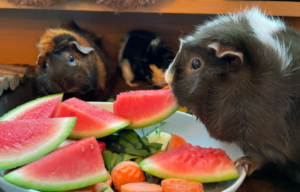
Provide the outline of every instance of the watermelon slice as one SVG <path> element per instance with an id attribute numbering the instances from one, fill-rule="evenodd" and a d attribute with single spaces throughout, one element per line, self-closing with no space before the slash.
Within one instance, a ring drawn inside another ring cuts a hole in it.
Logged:
<path id="1" fill-rule="evenodd" d="M 171 90 L 161 90 L 157 90 L 135 91 L 131 91 L 126 93 L 122 93 L 118 95 L 116 100 L 113 104 L 113 110 L 115 114 L 124 118 L 128 119 L 134 123 L 127 127 L 129 129 L 134 129 L 141 128 L 153 125 L 162 121 L 169 117 L 176 112 L 180 108 Z"/>
<path id="2" fill-rule="evenodd" d="M 50 118 L 54 117 L 56 111 L 63 97 L 63 96 L 62 92 L 61 94 L 56 94 L 47 96 L 33 100 L 17 107 L 5 114 L 0 118 L 0 121 L 15 120 L 29 119 Z"/>
<path id="3" fill-rule="evenodd" d="M 77 189 L 85 187 L 108 180 L 108 176 L 98 144 L 94 136 L 89 138 L 83 139 L 64 147 L 45 156 L 35 161 L 9 173 L 4 176 L 3 179 L 16 185 L 26 188 L 44 191 L 61 191 Z"/>
<path id="4" fill-rule="evenodd" d="M 103 109 L 99 109 L 99 108 L 79 99 L 75 98 L 71 98 L 61 103 L 59 107 L 57 112 L 56 117 L 78 117 L 74 128 L 69 137 L 69 138 L 73 138 L 80 139 L 89 137 L 93 136 L 97 138 L 105 137 L 126 127 L 132 123 L 132 122 L 124 118 L 118 116 L 110 112 Z"/>
<path id="5" fill-rule="evenodd" d="M 226 152 L 220 149 L 208 148 L 202 148 L 198 146 L 193 146 L 188 143 L 183 145 L 165 152 L 159 153 L 141 161 L 139 164 L 142 170 L 150 174 L 163 179 L 170 179 L 168 178 L 180 179 L 205 183 L 218 182 L 228 180 L 235 179 L 239 177 L 238 173 L 233 162 L 226 153 Z"/>
<path id="6" fill-rule="evenodd" d="M 76 118 L 54 118 L 52 119 L 48 118 L 46 119 L 20 120 L 4 121 L 0 121 L 0 169 L 7 169 L 17 167 L 33 161 L 45 155 L 50 152 L 56 148 L 68 137 L 72 130 L 76 122 Z"/>

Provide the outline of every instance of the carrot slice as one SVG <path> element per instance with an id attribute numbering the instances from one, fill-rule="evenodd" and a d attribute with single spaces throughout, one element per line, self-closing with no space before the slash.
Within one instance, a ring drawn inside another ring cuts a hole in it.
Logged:
<path id="1" fill-rule="evenodd" d="M 107 171 L 109 178 L 107 181 L 103 182 L 102 182 L 95 184 L 95 187 L 94 192 L 96 192 L 102 187 L 106 184 L 108 184 L 111 188 L 112 186 L 112 178 L 109 172 L 110 171 Z"/>
<path id="2" fill-rule="evenodd" d="M 130 183 L 126 184 L 121 187 L 121 192 L 162 192 L 162 187 L 158 185 L 145 182 L 140 182 L 138 183 Z"/>
<path id="3" fill-rule="evenodd" d="M 141 169 L 137 163 L 130 161 L 124 161 L 120 163 L 113 168 L 111 175 L 114 186 L 117 191 L 120 191 L 122 185 L 129 183 L 144 182 L 146 179 L 144 172 Z"/>
<path id="4" fill-rule="evenodd" d="M 173 134 L 168 146 L 168 149 L 166 150 L 169 150 L 180 146 L 186 143 L 187 143 L 185 139 L 182 137 L 178 135 L 174 134 Z"/>
<path id="5" fill-rule="evenodd" d="M 164 192 L 204 192 L 203 186 L 201 183 L 190 181 L 178 179 L 166 179 L 162 181 L 161 184 L 163 191 Z"/>

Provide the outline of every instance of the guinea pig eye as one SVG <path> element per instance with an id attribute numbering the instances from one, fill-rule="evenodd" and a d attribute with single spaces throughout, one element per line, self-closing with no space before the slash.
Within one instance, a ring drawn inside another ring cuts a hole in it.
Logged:
<path id="1" fill-rule="evenodd" d="M 75 59 L 72 55 L 68 55 L 69 62 L 71 62 L 71 63 L 75 61 Z"/>
<path id="2" fill-rule="evenodd" d="M 192 62 L 192 66 L 191 64 L 192 69 L 194 69 L 195 70 L 200 68 L 201 66 L 201 61 L 198 59 L 194 59 Z"/>

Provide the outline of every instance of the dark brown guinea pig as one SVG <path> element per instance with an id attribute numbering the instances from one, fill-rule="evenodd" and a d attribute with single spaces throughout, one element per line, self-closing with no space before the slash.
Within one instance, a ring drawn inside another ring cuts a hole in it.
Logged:
<path id="1" fill-rule="evenodd" d="M 283 21 L 263 15 L 257 7 L 240 13 L 220 16 L 199 26 L 194 33 L 181 39 L 180 49 L 167 71 L 166 80 L 169 84 L 180 105 L 185 106 L 201 120 L 206 127 L 211 137 L 224 142 L 236 143 L 244 150 L 247 155 L 236 160 L 236 166 L 244 166 L 249 176 L 254 171 L 269 163 L 275 164 L 283 173 L 287 174 L 295 181 L 300 182 L 300 56 L 300 34 L 293 29 L 285 25 Z"/>
<path id="2" fill-rule="evenodd" d="M 40 71 L 41 75 L 37 78 L 38 89 L 43 91 L 46 94 L 50 94 L 63 92 L 67 94 L 71 93 L 78 97 L 92 92 L 95 96 L 92 100 L 103 100 L 107 99 L 109 90 L 110 82 L 112 74 L 116 67 L 110 60 L 109 56 L 105 51 L 102 45 L 102 39 L 97 37 L 94 33 L 81 28 L 75 23 L 75 22 L 72 21 L 64 23 L 61 28 L 47 29 L 40 39 L 37 45 L 39 50 L 39 54 L 37 63 L 40 67 Z"/>

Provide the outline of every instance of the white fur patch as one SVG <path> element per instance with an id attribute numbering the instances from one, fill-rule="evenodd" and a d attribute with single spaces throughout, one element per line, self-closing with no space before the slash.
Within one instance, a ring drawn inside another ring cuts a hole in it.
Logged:
<path id="1" fill-rule="evenodd" d="M 120 67 L 122 71 L 122 75 L 126 82 L 129 86 L 133 86 L 133 84 L 131 83 L 134 79 L 134 75 L 133 73 L 129 62 L 128 59 L 122 59 L 119 63 Z"/>
<path id="2" fill-rule="evenodd" d="M 153 39 L 150 44 L 152 46 L 156 46 L 160 43 L 160 39 L 158 37 L 154 39 Z"/>
<path id="3" fill-rule="evenodd" d="M 123 53 L 123 52 L 125 48 L 127 43 L 130 36 L 129 34 L 126 34 L 122 39 L 120 43 L 120 47 L 118 56 L 119 66 L 121 61 Z"/>
<path id="4" fill-rule="evenodd" d="M 181 52 L 183 43 L 186 41 L 182 39 L 178 39 L 180 40 L 180 46 L 178 51 L 174 59 L 173 60 L 173 61 L 169 66 L 165 74 L 165 80 L 169 85 L 171 84 L 173 79 L 173 75 L 171 71 L 171 69 L 173 65 L 174 61 L 176 61 L 176 60 L 178 56 Z"/>

